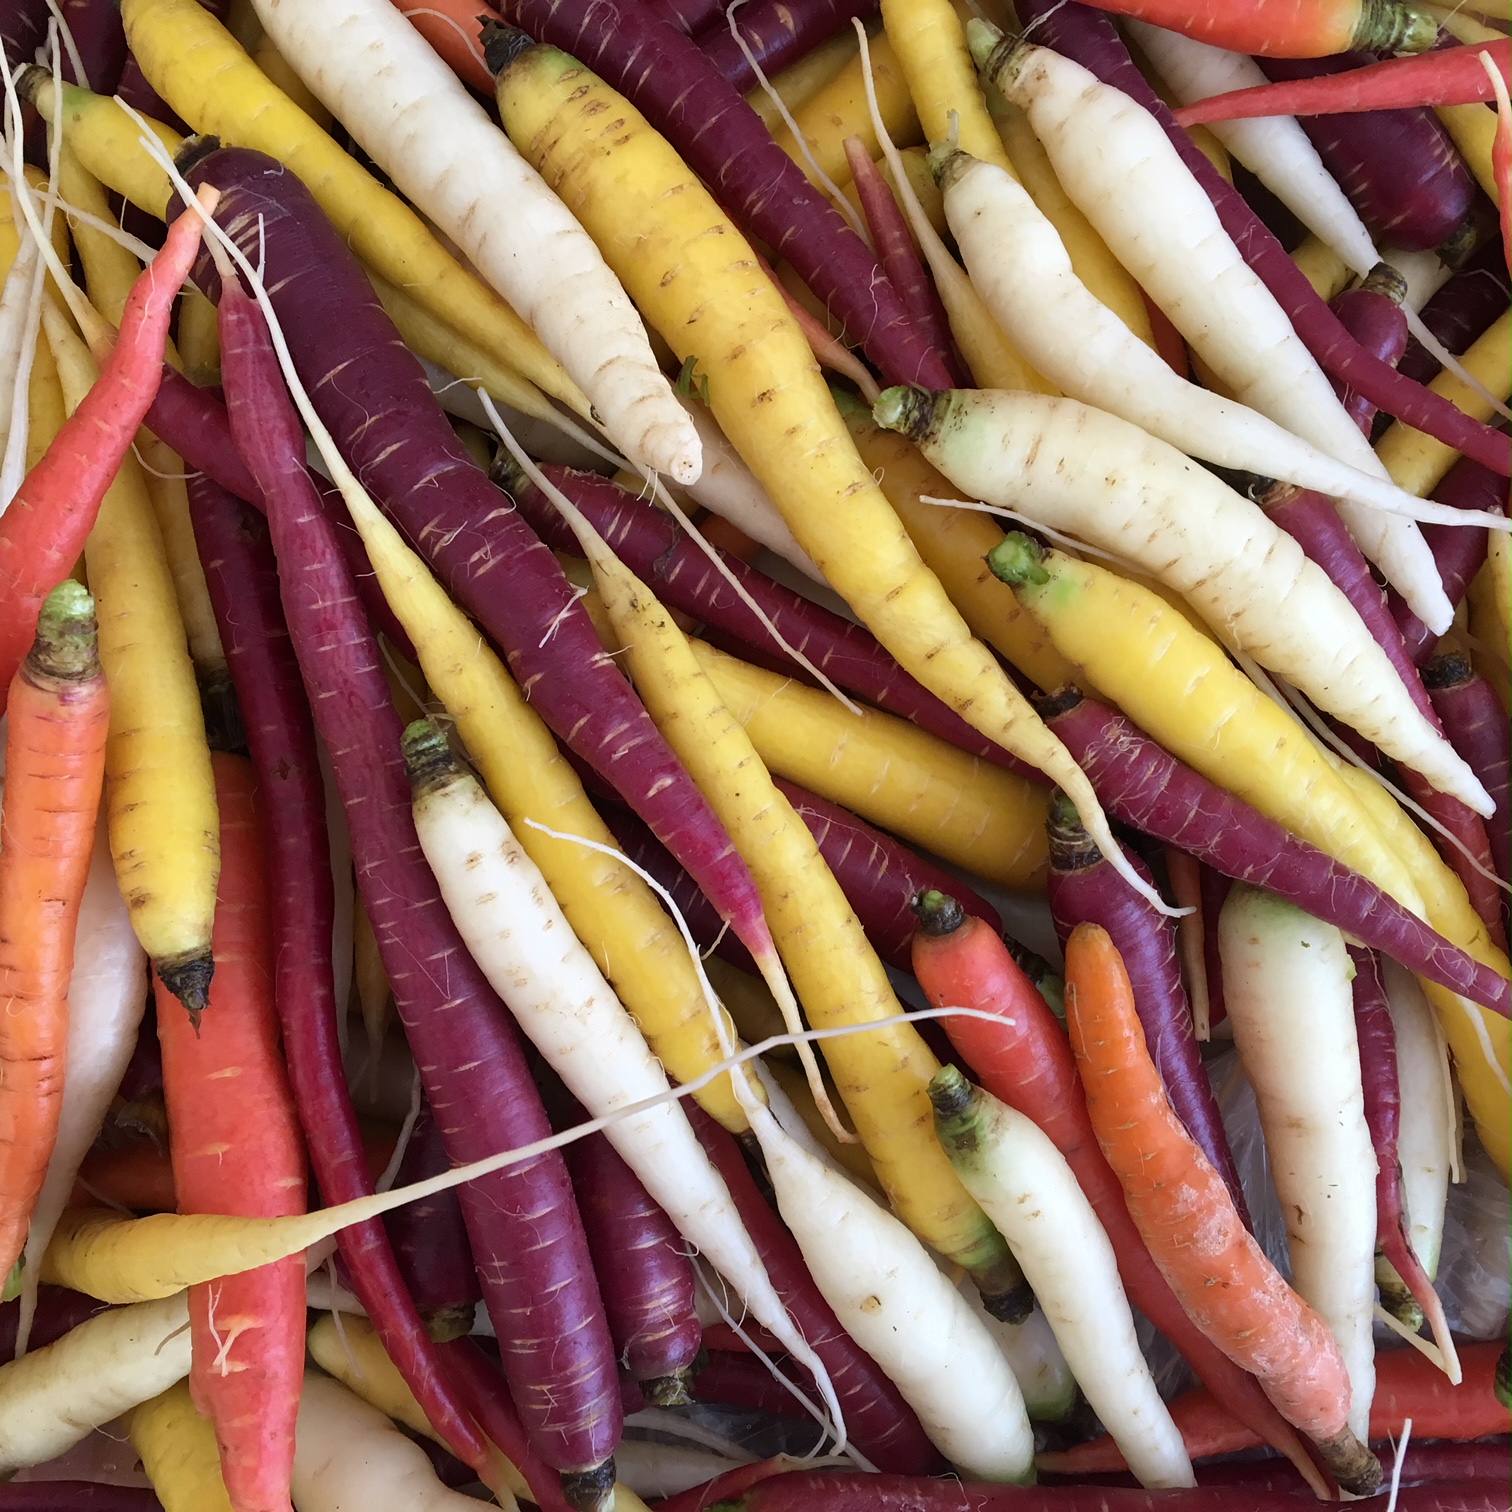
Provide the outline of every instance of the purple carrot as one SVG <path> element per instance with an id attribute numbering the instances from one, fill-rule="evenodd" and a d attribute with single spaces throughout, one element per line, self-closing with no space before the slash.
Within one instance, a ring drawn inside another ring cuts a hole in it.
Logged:
<path id="1" fill-rule="evenodd" d="M 449 1190 L 420 1199 L 394 1211 L 382 1219 L 404 1282 L 433 1339 L 443 1341 L 470 1333 L 481 1291 L 457 1191 Z M 422 1106 L 393 1184 L 403 1186 L 440 1174 L 450 1167 L 441 1136 L 427 1104 Z"/>
<path id="2" fill-rule="evenodd" d="M 945 308 L 918 252 L 907 220 L 886 181 L 859 137 L 850 137 L 844 144 L 853 184 L 883 269 L 921 332 L 955 376 L 959 387 L 971 387 L 971 378 L 954 347 Z"/>
<path id="3" fill-rule="evenodd" d="M 30 1332 L 28 1348 L 37 1349 L 54 1342 L 74 1327 L 106 1308 L 107 1304 L 69 1289 L 44 1283 L 39 1286 L 35 1313 Z M 0 1365 L 10 1362 L 14 1356 L 18 1333 L 20 1298 L 0 1304 Z"/>
<path id="4" fill-rule="evenodd" d="M 1503 251 L 1494 239 L 1490 240 L 1425 303 L 1419 316 L 1431 335 L 1452 354 L 1460 355 L 1507 309 L 1511 280 Z M 1440 371 L 1440 363 L 1412 337 L 1397 367 L 1420 384 L 1430 382 Z"/>
<path id="5" fill-rule="evenodd" d="M 848 25 L 853 17 L 866 16 L 876 9 L 877 0 L 808 0 L 801 6 L 792 6 L 788 0 L 748 0 L 734 15 L 742 38 L 767 78 L 798 60 Z M 725 82 L 742 95 L 758 85 L 755 72 L 727 25 L 710 27 L 697 41 L 706 59 Z"/>
<path id="6" fill-rule="evenodd" d="M 435 401 L 420 363 L 407 351 L 344 242 L 299 180 L 273 159 L 250 151 L 222 148 L 196 163 L 188 177 L 223 189 L 217 216 L 251 258 L 265 258 L 267 285 L 304 384 L 352 468 L 431 564 L 440 581 L 506 654 L 511 671 L 555 735 L 609 779 L 699 884 L 757 958 L 776 959 L 755 883 L 718 820 L 601 644 L 554 556 L 475 464 Z M 212 270 L 200 264 L 201 287 L 219 287 Z"/>
<path id="7" fill-rule="evenodd" d="M 1102 803 L 1115 817 L 1157 839 L 1179 846 L 1228 877 L 1267 888 L 1412 970 L 1506 1017 L 1512 1017 L 1512 991 L 1506 978 L 1468 956 L 1362 876 L 1345 867 L 1176 760 L 1115 711 L 1070 688 L 1039 704 L 1041 714 L 1089 777 Z"/>
<path id="8" fill-rule="evenodd" d="M 668 1407 L 688 1403 L 688 1376 L 701 1347 L 702 1331 L 696 1309 L 696 1284 L 691 1262 L 678 1230 L 602 1133 L 594 1133 L 569 1146 L 568 1162 L 617 1354 L 651 1405 Z"/>
<path id="9" fill-rule="evenodd" d="M 1210 1028 L 1215 1027 L 1227 1017 L 1221 961 L 1216 924 L 1233 880 L 1204 861 L 1201 865 L 1201 890 L 1203 917 L 1206 922 L 1204 937 L 1204 956 L 1208 987 Z"/>
<path id="10" fill-rule="evenodd" d="M 631 98 L 659 132 L 664 133 L 738 226 L 785 259 L 891 383 L 919 383 L 932 388 L 948 386 L 948 371 L 922 335 L 868 247 L 774 141 L 758 115 L 716 72 L 695 43 L 658 17 L 645 0 L 505 0 L 504 15 L 536 39 L 560 47 Z"/>
<path id="11" fill-rule="evenodd" d="M 1378 263 L 1358 288 L 1342 291 L 1329 305 L 1354 340 L 1378 359 L 1392 366 L 1398 365 L 1408 342 L 1409 332 L 1402 302 L 1407 288 L 1405 279 L 1387 263 Z M 1368 440 L 1377 411 L 1373 402 L 1335 377 L 1331 382 L 1344 408 Z"/>
<path id="12" fill-rule="evenodd" d="M 648 7 L 658 19 L 672 26 L 685 36 L 696 37 L 712 27 L 724 24 L 724 0 L 648 0 Z"/>
<path id="13" fill-rule="evenodd" d="M 1395 621 L 1362 553 L 1349 535 L 1332 502 L 1323 495 L 1277 483 L 1258 501 L 1272 519 L 1299 542 L 1307 556 L 1319 565 L 1349 601 L 1387 655 L 1420 712 L 1438 728 L 1439 721 Z M 1448 864 L 1464 884 L 1473 906 L 1497 944 L 1504 945 L 1499 891 L 1485 873 L 1492 863 L 1486 824 L 1460 800 L 1439 791 L 1419 774 L 1405 768 L 1400 775 L 1409 794 L 1460 843 L 1456 845 L 1436 833 L 1432 836 Z M 1376 752 L 1349 732 L 1346 736 L 1366 761 L 1374 763 Z"/>
<path id="14" fill-rule="evenodd" d="M 880 1469 L 923 1475 L 944 1467 L 941 1457 L 894 1386 L 843 1329 L 811 1278 L 795 1240 L 759 1191 L 735 1140 L 702 1110 L 689 1103 L 688 1112 L 699 1139 L 723 1179 L 777 1291 L 793 1319 L 828 1372 L 844 1416 L 851 1442 Z M 801 1381 L 807 1381 L 800 1367 L 795 1367 Z"/>
<path id="15" fill-rule="evenodd" d="M 1439 247 L 1461 231 L 1474 201 L 1476 185 L 1449 136 L 1431 110 L 1420 108 L 1297 117 L 1325 166 L 1352 203 L 1372 236 L 1413 252 Z M 1269 79 L 1285 81 L 1339 74 L 1378 61 L 1372 54 L 1355 52 L 1323 58 L 1297 59 L 1265 58 L 1256 60 Z"/>
<path id="16" fill-rule="evenodd" d="M 311 716 L 280 601 L 276 564 L 266 522 L 257 512 L 199 473 L 188 484 L 191 519 L 257 775 L 272 891 L 276 1000 L 291 1083 L 316 1179 L 326 1203 L 340 1203 L 374 1191 L 341 1060 L 338 1021 L 331 962 L 334 902 L 326 824 L 326 802 Z M 387 1351 L 438 1432 L 464 1461 L 482 1470 L 487 1450 L 448 1380 L 400 1273 L 382 1223 L 374 1220 L 343 1229 L 338 1241 L 350 1278 Z"/>
<path id="17" fill-rule="evenodd" d="M 304 466 L 304 440 L 260 311 L 234 281 L 219 289 L 222 364 L 234 437 L 266 500 L 286 620 L 347 818 L 358 885 L 448 1159 L 460 1164 L 548 1137 L 551 1131 L 509 1014 L 467 953 L 418 844 L 401 751 L 401 730 L 373 638 L 331 526 Z M 538 1453 L 562 1474 L 567 1498 L 585 1512 L 597 1512 L 612 1491 L 621 1418 L 613 1355 L 564 1161 L 553 1151 L 473 1182 L 460 1190 L 469 1238 L 513 1393 Z"/>
<path id="18" fill-rule="evenodd" d="M 787 1473 L 759 1482 L 737 1497 L 714 1504 L 709 1512 L 1270 1512 L 1318 1505 L 1313 1492 L 1279 1493 L 1266 1487 L 1254 1490 L 1237 1486 L 1168 1490 L 1071 1486 L 1039 1487 L 964 1483 L 953 1478 L 928 1480 L 889 1474 L 868 1476 L 829 1471 Z M 1440 1483 L 1404 1489 L 1396 1503 L 1397 1512 L 1509 1512 L 1509 1497 L 1500 1485 L 1479 1481 L 1458 1484 Z"/>
<path id="19" fill-rule="evenodd" d="M 1424 668 L 1424 678 L 1434 707 L 1452 744 L 1480 779 L 1495 802 L 1497 811 L 1487 825 L 1496 868 L 1503 881 L 1508 881 L 1512 863 L 1509 838 L 1509 767 L 1512 763 L 1508 719 L 1490 685 L 1473 670 L 1467 657 L 1456 652 L 1430 661 Z"/>
<path id="20" fill-rule="evenodd" d="M 1385 1307 L 1416 1332 L 1425 1317 L 1431 1318 L 1435 1337 L 1448 1339 L 1447 1326 L 1439 1299 L 1410 1242 L 1403 1200 L 1398 1145 L 1401 1115 L 1395 1033 L 1386 992 L 1375 952 L 1350 946 L 1349 954 L 1355 970 L 1352 989 L 1366 1119 L 1377 1161 L 1377 1279 Z"/>
<path id="21" fill-rule="evenodd" d="M 844 689 L 970 753 L 1043 785 L 1043 774 L 985 738 L 904 671 L 865 628 L 818 605 L 729 554 L 720 551 L 720 559 L 787 640 Z M 599 475 L 549 465 L 544 474 L 578 506 L 621 558 L 670 607 L 679 609 L 749 645 L 777 656 L 784 671 L 797 667 L 705 554 L 668 516 L 645 500 Z M 574 553 L 577 541 L 555 508 L 528 481 L 509 484 L 521 512 L 546 542 L 557 549 Z"/>
<path id="22" fill-rule="evenodd" d="M 1457 606 L 1487 556 L 1487 532 L 1441 524 L 1423 524 L 1420 528 L 1432 551 L 1448 599 Z M 1460 458 L 1430 496 L 1436 501 L 1465 509 L 1485 510 L 1508 507 L 1508 480 L 1470 458 Z M 1420 667 L 1433 653 L 1440 638 L 1411 611 L 1395 590 L 1388 590 L 1388 602 L 1411 660 Z"/>
<path id="23" fill-rule="evenodd" d="M 1107 931 L 1124 962 L 1134 995 L 1135 1009 L 1174 1112 L 1229 1188 L 1236 1210 L 1247 1227 L 1253 1227 L 1233 1156 L 1193 1030 L 1190 1005 L 1181 979 L 1174 924 L 1124 882 L 1083 828 L 1073 805 L 1058 792 L 1050 805 L 1049 825 L 1051 860 L 1047 891 L 1056 930 L 1063 947 L 1077 923 L 1096 923 Z M 1154 881 L 1147 868 L 1132 852 L 1129 859 L 1146 881 Z"/>
<path id="24" fill-rule="evenodd" d="M 37 50 L 45 38 L 50 14 L 45 0 L 5 0 L 0 6 L 0 44 L 3 44 L 6 63 L 13 74 L 18 64 L 35 62 Z"/>
<path id="25" fill-rule="evenodd" d="M 115 0 L 60 0 L 58 9 L 71 35 L 87 78 L 77 79 L 70 50 L 60 39 L 60 57 L 64 79 L 105 96 L 114 95 L 120 82 L 127 54 L 126 40 L 119 5 Z"/>
<path id="26" fill-rule="evenodd" d="M 1223 227 L 1243 257 L 1290 318 L 1298 335 L 1325 371 L 1367 397 L 1380 408 L 1506 476 L 1512 473 L 1512 444 L 1487 427 L 1469 419 L 1450 402 L 1416 384 L 1364 350 L 1349 335 L 1281 245 L 1249 209 L 1242 197 L 1220 176 L 1138 71 L 1109 16 L 1072 0 L 1021 0 L 1017 14 L 1034 39 L 1077 61 L 1109 85 L 1119 89 L 1152 113 L 1213 203 Z"/>
<path id="27" fill-rule="evenodd" d="M 148 81 L 134 55 L 128 50 L 115 92 L 119 98 L 150 120 L 158 122 L 185 135 L 189 134 L 189 127 L 162 98 Z"/>
<path id="28" fill-rule="evenodd" d="M 0 1484 L 0 1512 L 162 1512 L 162 1504 L 152 1488 L 115 1485 L 90 1481 L 46 1481 Z"/>
<path id="29" fill-rule="evenodd" d="M 709 1351 L 704 1364 L 697 1371 L 690 1386 L 693 1399 L 701 1403 L 715 1403 L 761 1414 L 765 1417 L 797 1418 L 801 1412 L 798 1403 L 774 1376 L 764 1363 L 753 1355 L 727 1350 Z"/>

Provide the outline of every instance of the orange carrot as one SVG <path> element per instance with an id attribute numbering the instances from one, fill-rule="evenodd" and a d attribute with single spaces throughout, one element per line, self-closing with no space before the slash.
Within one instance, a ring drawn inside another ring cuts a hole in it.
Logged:
<path id="1" fill-rule="evenodd" d="M 440 57 L 465 84 L 491 99 L 494 92 L 494 78 L 485 65 L 480 34 L 485 21 L 499 21 L 495 7 L 484 0 L 392 0 L 396 6 Z"/>
<path id="2" fill-rule="evenodd" d="M 159 981 L 156 994 L 174 1179 L 181 1212 L 273 1217 L 306 1212 L 306 1169 L 302 1139 L 278 1043 L 269 911 L 253 769 L 248 760 L 216 752 L 213 760 L 221 818 L 222 860 L 213 936 L 216 969 L 208 1006 L 196 1030 L 187 1011 Z M 190 1289 L 192 1348 L 190 1385 L 196 1408 L 214 1422 L 225 1486 L 235 1512 L 291 1512 L 289 1489 L 304 1359 L 305 1269 L 303 1255 Z"/>
<path id="3" fill-rule="evenodd" d="M 1249 0 L 1091 0 L 1098 9 L 1137 18 L 1221 48 L 1266 56 L 1312 58 L 1354 50 L 1418 53 L 1432 45 L 1437 33 L 1431 16 L 1408 5 L 1371 3 L 1367 0 L 1277 0 L 1260 6 Z"/>
<path id="4" fill-rule="evenodd" d="M 170 1157 L 151 1140 L 140 1140 L 115 1148 L 97 1147 L 83 1160 L 69 1206 L 114 1205 L 137 1212 L 176 1212 L 178 1204 Z"/>
<path id="5" fill-rule="evenodd" d="M 1232 1361 L 1255 1374 L 1283 1417 L 1312 1437 L 1342 1488 L 1366 1496 L 1380 1483 L 1380 1464 L 1348 1427 L 1351 1390 L 1345 1362 L 1325 1322 L 1285 1282 L 1240 1220 L 1225 1184 L 1175 1116 L 1148 1051 L 1127 974 L 1108 933 L 1096 925 L 1081 924 L 1073 932 L 1066 948 L 1066 1012 L 1071 1041 L 1098 1144 L 1123 1186 L 1128 1209 L 1158 1267 L 1194 1322 Z"/>
<path id="6" fill-rule="evenodd" d="M 75 928 L 94 843 L 103 780 L 109 697 L 99 663 L 93 599 L 81 585 L 69 579 L 52 591 L 41 608 L 34 645 L 10 683 L 4 799 L 0 817 L 0 1059 L 0 1278 L 8 1274 L 24 1248 L 31 1213 L 46 1174 L 61 1112 L 68 1023 L 67 991 L 73 963 Z"/>

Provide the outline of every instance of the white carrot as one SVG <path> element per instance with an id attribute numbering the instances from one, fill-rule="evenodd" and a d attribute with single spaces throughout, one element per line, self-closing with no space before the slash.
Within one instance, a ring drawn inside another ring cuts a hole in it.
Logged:
<path id="1" fill-rule="evenodd" d="M 1383 978 L 1396 1041 L 1400 1113 L 1398 1149 L 1403 1204 L 1412 1247 L 1430 1280 L 1436 1275 L 1442 1243 L 1448 1184 L 1454 1153 L 1456 1113 L 1446 1045 L 1434 1014 L 1416 978 L 1392 960 L 1382 956 Z"/>
<path id="2" fill-rule="evenodd" d="M 964 1476 L 986 1481 L 1027 1481 L 1033 1479 L 1033 1438 L 1019 1385 L 993 1336 L 910 1231 L 851 1182 L 786 1135 L 769 1111 L 753 1102 L 746 1109 L 762 1149 L 781 1215 L 800 1247 L 813 1280 L 843 1326 L 891 1380 L 915 1412 L 928 1437 Z"/>
<path id="3" fill-rule="evenodd" d="M 945 212 L 972 278 L 995 317 L 1033 364 L 1069 396 L 1129 420 L 1183 452 L 1229 468 L 1280 479 L 1368 508 L 1416 514 L 1420 501 L 1388 480 L 1344 463 L 1242 404 L 1186 381 L 1082 284 L 1055 229 L 1011 174 L 963 153 L 937 150 L 930 156 L 942 188 Z"/>
<path id="4" fill-rule="evenodd" d="M 309 86 L 408 198 L 458 244 L 485 279 L 514 306 L 588 396 L 609 437 L 634 461 L 685 484 L 698 478 L 701 463 L 697 435 L 656 363 L 640 316 L 588 235 L 390 0 L 320 0 L 319 4 L 256 0 L 256 10 L 269 37 Z"/>
<path id="5" fill-rule="evenodd" d="M 1488 814 L 1488 796 L 1475 776 L 1413 703 L 1395 669 L 1342 593 L 1262 511 L 1173 448 L 1126 421 L 1067 398 L 977 390 L 936 393 L 897 388 L 884 391 L 874 412 L 879 424 L 909 435 L 937 468 L 966 493 L 1119 556 L 1182 593 L 1225 644 L 1242 650 L 1441 789 Z"/>
<path id="6" fill-rule="evenodd" d="M 936 1130 L 962 1180 L 1004 1234 L 1031 1284 L 1082 1391 L 1143 1487 L 1191 1487 L 1196 1482 L 1182 1438 L 1159 1395 L 1138 1342 L 1111 1243 L 1069 1166 L 1050 1139 L 1028 1118 L 969 1083 L 956 1068 L 947 1066 L 937 1073 L 930 1087 Z"/>
<path id="7" fill-rule="evenodd" d="M 66 1075 L 58 1135 L 31 1221 L 23 1259 L 23 1278 L 16 1355 L 24 1355 L 35 1306 L 41 1260 L 57 1220 L 72 1192 L 80 1164 L 99 1132 L 134 1049 L 146 1001 L 147 982 L 146 961 L 118 888 L 108 844 L 103 835 L 97 840 L 81 903 L 76 932 L 75 961 L 68 992 L 69 1025 Z"/>
<path id="8" fill-rule="evenodd" d="M 999 48 L 988 68 L 994 84 L 1025 111 L 1068 192 L 1118 258 L 1238 400 L 1356 469 L 1385 478 L 1385 471 L 1276 300 L 1242 257 L 1220 222 L 1212 202 L 1149 111 L 1078 64 L 1044 48 L 1025 45 L 1009 51 Z M 1362 551 L 1383 570 L 1421 619 L 1442 634 L 1454 615 L 1425 541 L 1410 522 L 1344 505 L 1345 520 Z M 973 49 L 987 39 L 973 27 Z"/>
<path id="9" fill-rule="evenodd" d="M 168 1297 L 102 1312 L 75 1327 L 57 1341 L 0 1368 L 0 1478 L 21 1467 L 45 1463 L 141 1402 L 155 1396 L 188 1374 L 191 1360 L 186 1291 Z"/>
<path id="10" fill-rule="evenodd" d="M 1351 987 L 1352 968 L 1342 933 L 1273 895 L 1240 883 L 1231 890 L 1219 917 L 1219 939 L 1226 1003 L 1240 1060 L 1254 1088 L 1273 1179 L 1287 1226 L 1293 1286 L 1329 1326 L 1343 1354 L 1351 1384 L 1350 1428 L 1363 1440 L 1368 1431 L 1375 1376 L 1373 1337 L 1376 1161 L 1366 1119 Z"/>
<path id="11" fill-rule="evenodd" d="M 475 1512 L 479 1503 L 443 1485 L 426 1453 L 385 1415 L 324 1374 L 307 1371 L 298 1416 L 292 1492 L 300 1512 L 450 1512 Z M 504 1490 L 502 1505 L 513 1512 L 519 1504 Z"/>
<path id="12" fill-rule="evenodd" d="M 452 757 L 438 728 L 425 720 L 406 731 L 405 752 L 415 793 L 414 812 L 420 843 L 463 940 L 526 1034 L 589 1113 L 597 1118 L 668 1091 L 668 1080 L 633 1022 L 572 930 L 537 869 L 474 778 Z M 814 1375 L 838 1424 L 839 1413 L 823 1366 L 798 1331 L 776 1293 L 723 1182 L 709 1161 L 679 1104 L 668 1101 L 621 1118 L 604 1130 L 611 1143 L 683 1234 L 721 1274 L 749 1309 Z"/>

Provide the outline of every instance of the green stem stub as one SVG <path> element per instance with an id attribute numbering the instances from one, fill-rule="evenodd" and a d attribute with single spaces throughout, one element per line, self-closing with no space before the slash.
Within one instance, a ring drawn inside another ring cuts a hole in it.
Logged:
<path id="1" fill-rule="evenodd" d="M 1044 585 L 1050 581 L 1050 576 L 1044 565 L 1045 551 L 1036 541 L 1021 532 L 1011 532 L 987 554 L 985 560 L 993 574 L 1011 587 L 1015 588 Z"/>
<path id="2" fill-rule="evenodd" d="M 98 630 L 93 597 L 81 583 L 69 577 L 49 594 L 40 611 L 35 641 L 26 660 L 27 677 L 35 683 L 44 684 L 80 683 L 99 675 Z"/>
<path id="3" fill-rule="evenodd" d="M 1352 50 L 1410 54 L 1422 52 L 1433 46 L 1438 34 L 1438 22 L 1432 14 L 1402 0 L 1363 0 L 1351 44 Z"/>
<path id="4" fill-rule="evenodd" d="M 433 719 L 424 718 L 413 722 L 403 732 L 402 750 L 411 787 L 417 796 L 435 790 L 460 773 L 460 765 L 451 750 L 445 733 Z"/>
<path id="5" fill-rule="evenodd" d="M 955 1065 L 944 1065 L 936 1072 L 927 1089 L 936 1116 L 937 1126 L 943 1123 L 956 1124 L 971 1106 L 975 1094 L 972 1085 Z"/>
<path id="6" fill-rule="evenodd" d="M 888 430 L 904 434 L 918 443 L 936 429 L 943 414 L 944 401 L 950 396 L 948 392 L 936 393 L 927 389 L 905 385 L 899 385 L 884 390 L 873 405 L 872 414 L 877 424 Z"/>

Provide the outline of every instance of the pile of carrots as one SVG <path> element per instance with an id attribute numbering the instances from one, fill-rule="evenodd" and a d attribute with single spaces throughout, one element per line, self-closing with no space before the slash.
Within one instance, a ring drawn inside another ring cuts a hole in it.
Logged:
<path id="1" fill-rule="evenodd" d="M 0 316 L 0 1507 L 306 1512 L 534 1504 L 546 1512 L 1050 1512 L 1056 1508 L 1255 1510 L 1377 1496 L 1387 1508 L 1511 1512 L 1506 1180 L 1512 1171 L 1508 482 L 1512 328 L 1507 1 L 736 0 L 6 0 Z"/>

